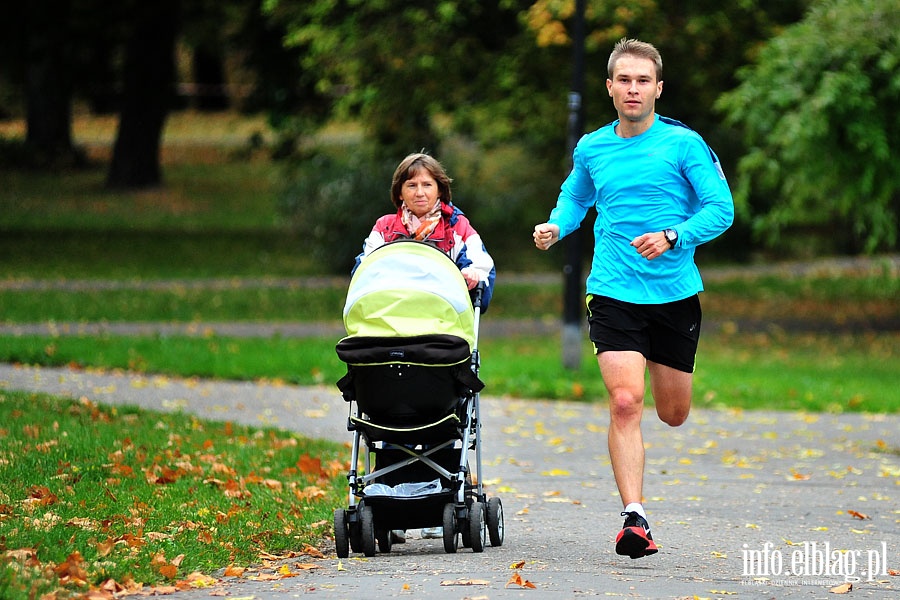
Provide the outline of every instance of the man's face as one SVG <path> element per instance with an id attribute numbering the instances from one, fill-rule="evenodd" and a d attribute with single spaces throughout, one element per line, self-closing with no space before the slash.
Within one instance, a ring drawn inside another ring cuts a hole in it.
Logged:
<path id="1" fill-rule="evenodd" d="M 635 123 L 645 121 L 654 113 L 656 100 L 662 92 L 662 81 L 657 81 L 655 65 L 652 60 L 623 54 L 616 62 L 613 73 L 613 78 L 607 80 L 607 87 L 621 121 L 627 120 Z"/>

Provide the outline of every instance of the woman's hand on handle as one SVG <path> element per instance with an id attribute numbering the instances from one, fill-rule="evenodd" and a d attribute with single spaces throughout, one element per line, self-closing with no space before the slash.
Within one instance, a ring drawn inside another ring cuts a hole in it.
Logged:
<path id="1" fill-rule="evenodd" d="M 478 272 L 475 268 L 471 267 L 465 267 L 460 271 L 466 281 L 467 286 L 469 290 L 474 289 L 482 278 L 480 277 Z"/>

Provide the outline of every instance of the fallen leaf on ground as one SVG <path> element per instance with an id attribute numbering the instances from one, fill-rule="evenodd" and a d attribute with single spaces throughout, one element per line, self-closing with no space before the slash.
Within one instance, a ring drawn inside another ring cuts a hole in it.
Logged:
<path id="1" fill-rule="evenodd" d="M 182 590 L 186 586 L 192 588 L 204 588 L 214 586 L 219 582 L 214 578 L 199 572 L 193 572 L 186 577 L 188 578 L 176 585 Z"/>
<path id="2" fill-rule="evenodd" d="M 324 553 L 317 548 L 309 544 L 304 544 L 304 546 L 301 553 L 315 558 L 324 558 Z"/>
<path id="3" fill-rule="evenodd" d="M 849 593 L 853 588 L 852 583 L 848 582 L 834 587 L 829 590 L 830 593 L 843 594 Z"/>
<path id="4" fill-rule="evenodd" d="M 512 585 L 518 586 L 524 588 L 532 589 L 536 589 L 536 587 L 533 583 L 528 580 L 523 579 L 517 570 L 510 578 L 504 587 L 507 588 Z"/>
<path id="5" fill-rule="evenodd" d="M 867 515 L 854 510 L 848 510 L 847 513 L 856 518 L 862 520 L 866 520 L 871 518 Z"/>
<path id="6" fill-rule="evenodd" d="M 556 468 L 554 469 L 540 472 L 542 476 L 554 477 L 559 476 L 567 476 L 571 473 L 567 470 Z"/>
<path id="7" fill-rule="evenodd" d="M 483 585 L 490 585 L 490 580 L 474 579 L 458 579 L 456 580 L 445 580 L 441 581 L 440 586 L 460 586 Z"/>

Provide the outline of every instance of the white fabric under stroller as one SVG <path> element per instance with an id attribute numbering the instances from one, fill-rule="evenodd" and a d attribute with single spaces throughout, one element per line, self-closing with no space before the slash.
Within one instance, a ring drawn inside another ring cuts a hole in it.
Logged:
<path id="1" fill-rule="evenodd" d="M 502 503 L 498 497 L 487 498 L 482 483 L 481 440 L 479 358 L 477 343 L 482 287 L 470 293 L 456 265 L 443 252 L 426 243 L 404 240 L 381 246 L 364 259 L 351 279 L 342 318 L 348 335 L 336 345 L 337 354 L 347 365 L 347 373 L 337 384 L 349 406 L 348 430 L 353 432 L 349 480 L 349 506 L 334 510 L 334 533 L 337 556 L 348 557 L 350 550 L 374 557 L 376 550 L 391 552 L 391 530 L 442 527 L 444 551 L 457 552 L 460 538 L 463 546 L 482 553 L 489 539 L 491 546 L 501 546 L 504 536 Z M 470 455 L 474 461 L 475 473 L 470 473 Z"/>

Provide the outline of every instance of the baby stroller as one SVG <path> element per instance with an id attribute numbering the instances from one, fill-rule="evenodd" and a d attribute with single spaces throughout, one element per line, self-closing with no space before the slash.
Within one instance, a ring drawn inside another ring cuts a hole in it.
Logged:
<path id="1" fill-rule="evenodd" d="M 463 546 L 482 553 L 488 539 L 493 547 L 503 544 L 503 510 L 499 497 L 486 498 L 481 477 L 479 394 L 484 384 L 478 379 L 479 357 L 476 345 L 483 289 L 481 285 L 470 293 L 458 268 L 444 253 L 427 243 L 405 240 L 383 245 L 365 258 L 352 276 L 342 317 L 348 335 L 335 346 L 339 358 L 347 364 L 347 373 L 337 384 L 349 406 L 348 430 L 353 432 L 349 480 L 349 507 L 334 510 L 334 534 L 337 557 L 348 557 L 351 550 L 371 558 L 378 551 L 391 552 L 391 530 L 442 527 L 444 551 L 456 553 L 461 537 Z M 469 469 L 469 454 L 474 455 L 475 479 Z M 361 457 L 364 469 L 358 472 Z"/>

